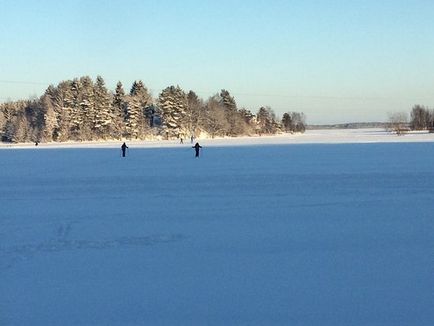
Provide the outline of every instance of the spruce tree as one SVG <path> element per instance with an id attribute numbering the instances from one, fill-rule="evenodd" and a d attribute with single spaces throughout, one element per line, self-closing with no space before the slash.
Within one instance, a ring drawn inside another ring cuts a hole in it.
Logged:
<path id="1" fill-rule="evenodd" d="M 14 137 L 15 131 L 15 125 L 16 123 L 15 118 L 17 114 L 17 109 L 14 103 L 9 102 L 2 105 L 2 114 L 3 112 L 4 122 L 2 132 L 2 141 L 11 142 L 12 142 Z"/>
<path id="2" fill-rule="evenodd" d="M 170 86 L 163 90 L 159 97 L 159 107 L 161 111 L 162 119 L 163 131 L 167 137 L 184 137 L 192 132 L 188 128 L 187 124 L 185 123 L 187 106 L 187 98 L 185 92 L 178 86 Z"/>
<path id="3" fill-rule="evenodd" d="M 262 107 L 258 110 L 257 117 L 257 124 L 258 128 L 257 130 L 259 134 L 273 134 L 277 132 L 278 128 L 278 123 L 275 121 L 276 119 L 275 115 L 272 109 L 268 107 Z"/>
<path id="4" fill-rule="evenodd" d="M 6 119 L 4 113 L 4 104 L 0 103 L 0 139 L 3 135 L 4 131 L 4 127 L 6 123 Z"/>
<path id="5" fill-rule="evenodd" d="M 205 111 L 203 107 L 204 106 L 201 99 L 197 95 L 194 91 L 190 90 L 187 96 L 187 102 L 185 118 L 185 127 L 190 132 L 190 136 L 194 136 L 198 134 L 201 127 L 203 130 L 204 121 L 204 115 Z"/>
<path id="6" fill-rule="evenodd" d="M 53 136 L 53 140 L 60 141 L 66 141 L 71 139 L 72 122 L 73 108 L 74 105 L 72 89 L 73 89 L 73 82 L 69 80 L 60 82 L 56 89 L 55 110 L 58 123 L 58 127 L 54 129 Z"/>
<path id="7" fill-rule="evenodd" d="M 125 126 L 127 110 L 127 101 L 124 89 L 122 83 L 119 81 L 117 84 L 115 92 L 113 96 L 112 108 L 113 122 L 113 136 L 120 139 L 121 137 L 126 135 L 126 131 Z"/>
<path id="8" fill-rule="evenodd" d="M 229 136 L 235 136 L 244 133 L 245 129 L 245 124 L 238 112 L 236 103 L 234 97 L 230 95 L 229 91 L 222 89 L 220 93 L 220 101 L 225 111 L 225 115 L 228 122 L 228 128 L 225 133 Z"/>
<path id="9" fill-rule="evenodd" d="M 132 86 L 128 100 L 126 119 L 127 133 L 128 137 L 137 138 L 141 137 L 146 134 L 144 133 L 149 131 L 150 125 L 149 120 L 145 119 L 145 113 L 148 108 L 152 105 L 152 99 L 147 89 L 141 80 L 134 82 Z"/>
<path id="10" fill-rule="evenodd" d="M 289 113 L 284 113 L 282 119 L 282 125 L 285 132 L 292 132 L 293 130 L 293 125 L 291 117 Z"/>
<path id="11" fill-rule="evenodd" d="M 70 133 L 71 137 L 75 140 L 81 140 L 81 132 L 83 124 L 83 117 L 81 107 L 80 105 L 81 101 L 81 83 L 79 79 L 75 78 L 71 84 L 71 96 L 70 119 L 71 117 L 70 124 Z"/>
<path id="12" fill-rule="evenodd" d="M 43 126 L 42 133 L 40 140 L 43 141 L 52 141 L 55 131 L 58 127 L 58 123 L 55 110 L 56 102 L 56 90 L 52 84 L 47 89 L 44 94 L 41 98 L 41 104 L 43 112 L 43 118 L 44 122 Z"/>
<path id="13" fill-rule="evenodd" d="M 111 132 L 112 124 L 114 116 L 111 107 L 111 99 L 102 77 L 98 76 L 95 83 L 94 88 L 94 131 L 98 139 L 103 139 L 111 136 Z"/>
<path id="14" fill-rule="evenodd" d="M 45 113 L 40 99 L 30 100 L 25 102 L 22 110 L 25 115 L 25 120 L 27 124 L 28 130 L 26 137 L 26 141 L 39 142 L 43 137 L 44 130 L 45 126 Z"/>
<path id="15" fill-rule="evenodd" d="M 206 103 L 205 108 L 205 124 L 204 122 L 206 132 L 210 134 L 213 138 L 216 136 L 224 136 L 229 128 L 229 124 L 227 120 L 225 109 L 222 105 L 221 100 L 218 94 L 217 95 L 210 97 Z"/>
<path id="16" fill-rule="evenodd" d="M 254 133 L 255 129 L 256 122 L 256 118 L 254 114 L 251 111 L 244 108 L 243 108 L 238 111 L 238 115 L 239 114 L 241 120 L 243 121 L 245 129 L 244 132 L 248 134 L 249 135 L 253 133 Z"/>
<path id="17" fill-rule="evenodd" d="M 80 127 L 80 140 L 90 140 L 98 138 L 95 132 L 96 118 L 95 103 L 94 84 L 92 80 L 89 76 L 85 76 L 80 78 L 81 88 L 79 93 L 80 107 L 80 111 L 82 124 Z"/>

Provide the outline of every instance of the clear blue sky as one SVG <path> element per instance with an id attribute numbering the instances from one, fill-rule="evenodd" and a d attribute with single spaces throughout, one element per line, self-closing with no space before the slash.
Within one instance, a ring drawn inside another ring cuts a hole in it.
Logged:
<path id="1" fill-rule="evenodd" d="M 434 1 L 428 0 L 354 0 L 318 1 L 308 0 L 226 1 L 188 0 L 180 1 L 100 0 L 50 1 L 0 0 L 0 101 L 25 99 L 31 96 L 40 96 L 48 84 L 85 75 L 95 77 L 100 74 L 112 91 L 119 79 L 128 91 L 134 80 L 141 79 L 156 97 L 165 86 L 178 85 L 187 91 L 192 89 L 205 99 L 224 88 L 232 92 L 239 107 L 245 107 L 255 112 L 260 106 L 268 105 L 279 115 L 287 111 L 303 111 L 307 116 L 308 123 L 319 123 L 365 121 L 386 121 L 388 112 L 409 111 L 414 104 L 422 104 L 434 108 Z"/>

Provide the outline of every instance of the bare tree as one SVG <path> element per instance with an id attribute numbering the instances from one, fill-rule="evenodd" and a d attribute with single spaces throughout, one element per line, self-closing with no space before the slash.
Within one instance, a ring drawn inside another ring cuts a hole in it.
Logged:
<path id="1" fill-rule="evenodd" d="M 281 122 L 282 126 L 286 133 L 287 132 L 304 132 L 306 123 L 305 122 L 305 117 L 304 113 L 296 112 L 288 112 L 283 114 L 282 120 Z"/>
<path id="2" fill-rule="evenodd" d="M 391 112 L 393 113 L 389 113 L 389 120 L 388 118 L 389 123 L 389 127 L 391 131 L 396 132 L 397 135 L 402 135 L 408 131 L 409 130 L 408 123 L 408 114 L 405 112 Z"/>
<path id="3" fill-rule="evenodd" d="M 413 130 L 421 130 L 428 129 L 432 127 L 432 114 L 429 109 L 423 106 L 419 105 L 415 105 L 412 109 L 411 114 L 411 118 L 410 125 Z"/>

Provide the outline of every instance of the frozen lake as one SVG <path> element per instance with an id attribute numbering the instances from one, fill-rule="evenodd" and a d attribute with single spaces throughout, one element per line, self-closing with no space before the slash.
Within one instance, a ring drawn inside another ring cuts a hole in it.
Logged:
<path id="1" fill-rule="evenodd" d="M 287 144 L 239 146 L 204 146 L 203 156 L 195 160 L 190 144 L 164 148 L 130 148 L 129 156 L 121 159 L 117 148 L 32 148 L 24 150 L 0 149 L 0 325 L 331 325 L 434 325 L 434 144 L 429 142 L 399 142 L 394 143 L 328 144 Z"/>

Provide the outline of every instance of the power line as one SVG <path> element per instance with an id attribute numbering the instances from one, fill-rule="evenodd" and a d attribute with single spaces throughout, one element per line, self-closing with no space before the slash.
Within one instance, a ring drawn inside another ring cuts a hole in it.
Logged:
<path id="1" fill-rule="evenodd" d="M 30 81 L 26 81 L 8 80 L 0 80 L 0 83 L 11 84 L 23 84 L 40 85 L 50 85 L 50 83 L 38 82 Z"/>
<path id="2" fill-rule="evenodd" d="M 324 95 L 297 95 L 287 94 L 265 93 L 258 93 L 230 92 L 231 95 L 238 96 L 261 97 L 289 98 L 294 99 L 300 99 L 337 100 L 433 100 L 434 96 L 430 97 L 416 97 L 384 96 L 346 96 Z M 195 93 L 202 94 L 209 94 L 213 92 L 199 91 L 194 91 Z"/>
<path id="3" fill-rule="evenodd" d="M 393 96 L 395 97 L 387 96 L 347 96 L 325 95 L 299 95 L 287 94 L 265 93 L 230 92 L 231 95 L 236 96 L 261 97 L 287 98 L 294 99 L 326 100 L 356 100 L 360 101 L 371 100 L 410 100 L 414 101 L 425 100 L 433 100 L 434 97 L 409 97 Z M 43 82 L 28 81 L 16 80 L 0 80 L 0 83 L 7 84 L 16 84 L 39 85 L 43 85 L 47 86 L 53 83 Z M 200 94 L 218 94 L 220 91 L 209 91 L 201 90 L 199 91 L 194 91 L 195 93 Z M 163 89 L 148 89 L 151 91 L 158 91 Z M 8 100 L 5 98 L 0 98 L 1 100 Z"/>

